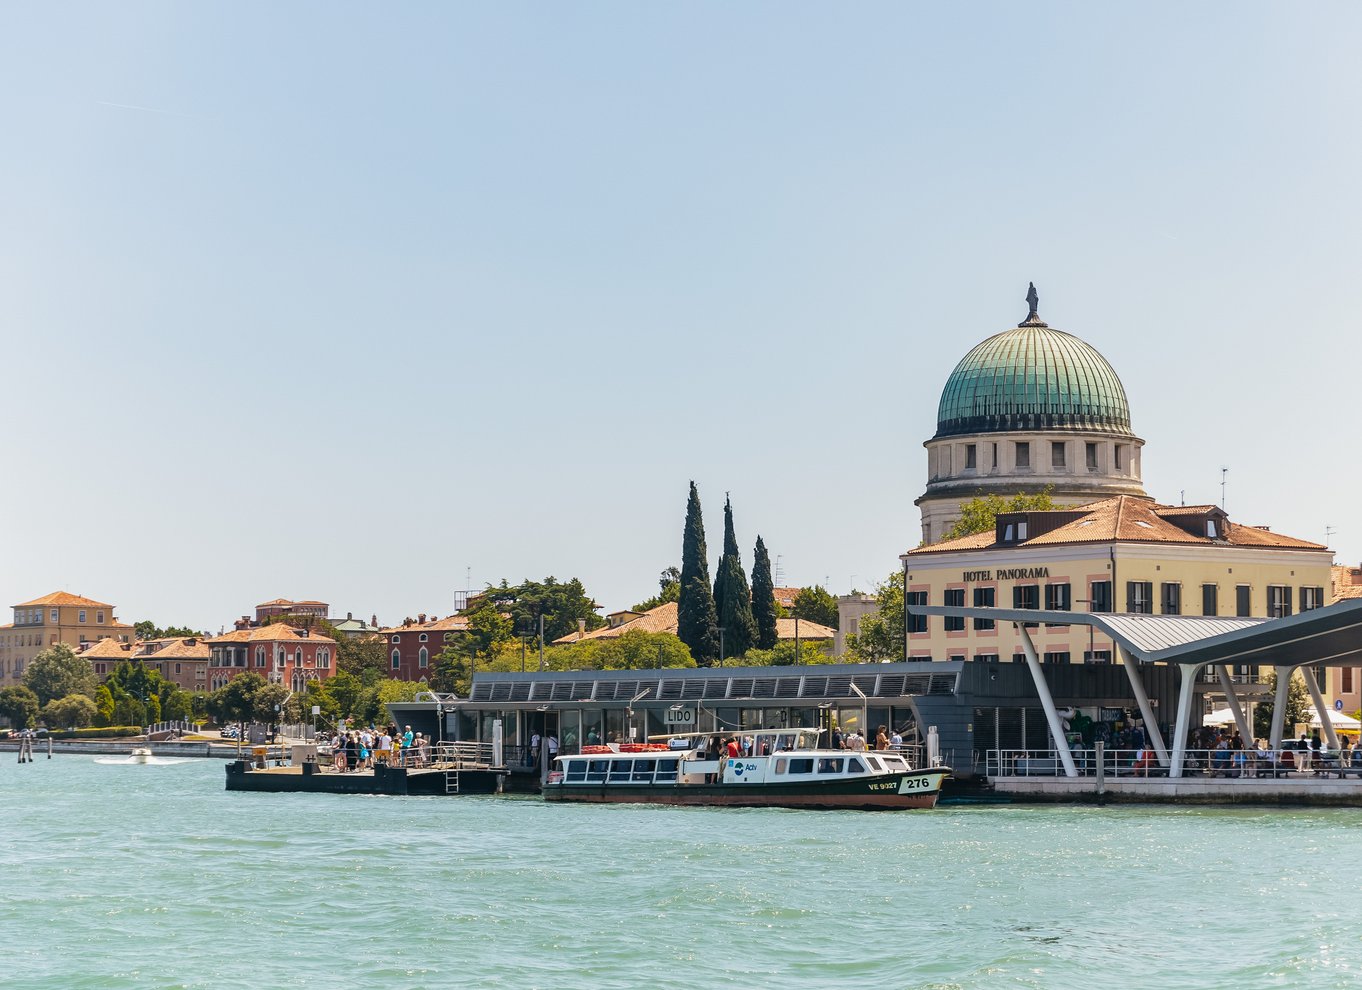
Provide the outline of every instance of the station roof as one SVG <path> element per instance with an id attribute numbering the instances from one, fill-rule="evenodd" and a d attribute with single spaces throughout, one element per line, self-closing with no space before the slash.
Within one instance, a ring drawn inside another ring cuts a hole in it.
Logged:
<path id="1" fill-rule="evenodd" d="M 913 614 L 957 616 L 1018 623 L 1039 623 L 1053 625 L 1090 625 L 1105 632 L 1133 657 L 1143 662 L 1211 664 L 1226 663 L 1295 666 L 1322 663 L 1338 666 L 1362 665 L 1362 600 L 1349 600 L 1281 619 L 1068 612 L 947 606 L 918 606 L 908 609 Z"/>

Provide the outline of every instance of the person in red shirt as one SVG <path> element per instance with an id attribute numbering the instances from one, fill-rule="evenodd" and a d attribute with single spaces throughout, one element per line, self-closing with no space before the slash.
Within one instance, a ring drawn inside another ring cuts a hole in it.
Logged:
<path id="1" fill-rule="evenodd" d="M 735 736 L 734 738 L 728 740 L 727 747 L 727 757 L 736 759 L 740 757 L 740 748 L 738 740 Z"/>

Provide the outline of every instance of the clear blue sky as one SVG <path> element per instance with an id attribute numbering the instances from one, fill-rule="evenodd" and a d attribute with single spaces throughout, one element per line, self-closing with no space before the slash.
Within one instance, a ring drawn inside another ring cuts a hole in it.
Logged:
<path id="1" fill-rule="evenodd" d="M 1144 449 L 1146 488 L 1163 501 L 1218 501 L 1221 465 L 1228 465 L 1230 517 L 1319 541 L 1330 524 L 1341 560 L 1362 560 L 1355 398 L 1359 358 L 1361 7 L 1344 4 L 484 4 L 50 4 L 0 8 L 0 329 L 3 333 L 4 604 L 63 588 L 118 604 L 120 617 L 216 628 L 270 597 L 324 598 L 338 614 L 445 614 L 465 581 L 579 576 L 607 611 L 648 596 L 662 567 L 678 562 L 687 480 L 700 484 L 713 552 L 721 546 L 723 492 L 731 491 L 743 548 L 761 532 L 789 582 L 870 587 L 920 535 L 916 508 L 941 384 L 968 347 L 1024 318 L 1027 281 L 1038 284 L 1042 317 L 1096 345 L 1122 375 Z"/>

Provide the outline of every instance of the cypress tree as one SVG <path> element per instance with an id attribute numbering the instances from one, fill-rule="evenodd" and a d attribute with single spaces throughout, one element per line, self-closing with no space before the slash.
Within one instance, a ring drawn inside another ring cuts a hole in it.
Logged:
<path id="1" fill-rule="evenodd" d="M 691 481 L 683 540 L 680 592 L 678 603 L 678 637 L 689 647 L 697 665 L 710 666 L 718 655 L 717 613 L 710 586 L 707 552 L 700 501 L 695 483 Z"/>
<path id="2" fill-rule="evenodd" d="M 750 592 L 745 572 L 742 566 L 734 529 L 731 501 L 726 498 L 724 550 L 716 577 L 714 597 L 719 626 L 725 631 L 721 639 L 723 652 L 726 656 L 743 657 L 751 647 L 756 637 L 756 629 L 752 611 Z"/>
<path id="3" fill-rule="evenodd" d="M 777 613 L 769 554 L 762 538 L 758 536 L 755 547 L 754 568 L 752 578 L 752 610 L 756 631 L 755 646 L 764 650 L 774 649 L 778 641 Z"/>

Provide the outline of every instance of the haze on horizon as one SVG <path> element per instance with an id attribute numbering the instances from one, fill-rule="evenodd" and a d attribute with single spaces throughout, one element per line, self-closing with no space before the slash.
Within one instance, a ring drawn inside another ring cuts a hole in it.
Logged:
<path id="1" fill-rule="evenodd" d="M 0 9 L 0 98 L 8 138 L 0 164 L 0 322 L 4 335 L 4 607 L 60 588 L 114 603 L 120 618 L 218 628 L 271 597 L 326 599 L 336 615 L 446 614 L 466 581 L 578 576 L 607 612 L 652 595 L 660 569 L 678 562 L 688 479 L 700 484 L 712 558 L 721 546 L 723 494 L 731 491 L 746 567 L 759 532 L 789 583 L 870 589 L 920 537 L 916 507 L 942 383 L 970 346 L 1024 318 L 1027 282 L 1036 282 L 1043 319 L 1092 343 L 1121 374 L 1144 450 L 1144 485 L 1161 502 L 1219 502 L 1224 465 L 1230 518 L 1333 545 L 1342 563 L 1362 560 L 1351 408 L 1362 310 L 1358 26 L 1356 5 L 912 5 L 460 6 L 56 4 Z"/>

